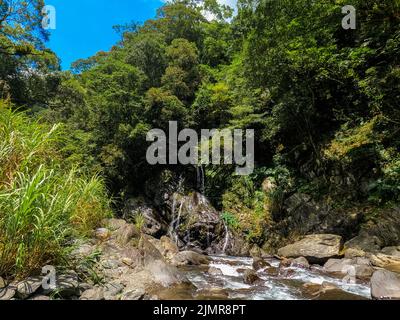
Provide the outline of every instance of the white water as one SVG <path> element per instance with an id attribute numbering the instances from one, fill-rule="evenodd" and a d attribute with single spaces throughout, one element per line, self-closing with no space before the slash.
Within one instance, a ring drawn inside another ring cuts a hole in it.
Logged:
<path id="1" fill-rule="evenodd" d="M 243 271 L 246 269 L 252 269 L 252 259 L 223 256 L 213 256 L 210 266 L 221 270 L 223 275 L 210 275 L 209 272 L 196 270 L 189 271 L 187 275 L 190 281 L 200 290 L 205 290 L 213 288 L 224 289 L 229 295 L 229 299 L 260 300 L 297 300 L 306 299 L 303 295 L 301 288 L 303 284 L 308 283 L 322 284 L 324 281 L 333 284 L 344 291 L 366 298 L 370 298 L 370 289 L 368 284 L 350 284 L 346 283 L 341 280 L 319 272 L 298 268 L 288 268 L 295 272 L 289 276 L 282 275 L 276 276 L 270 276 L 266 273 L 262 271 L 258 272 L 258 276 L 262 279 L 262 283 L 253 286 L 245 284 L 243 280 Z M 280 261 L 273 259 L 267 261 L 273 266 L 278 266 Z"/>
<path id="2" fill-rule="evenodd" d="M 222 252 L 225 254 L 226 252 L 227 247 L 229 243 L 229 230 L 226 222 L 224 220 L 225 234 L 226 232 L 225 240 Z"/>

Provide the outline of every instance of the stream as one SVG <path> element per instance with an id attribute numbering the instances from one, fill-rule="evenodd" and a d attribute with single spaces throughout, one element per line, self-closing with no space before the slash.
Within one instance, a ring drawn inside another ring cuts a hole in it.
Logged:
<path id="1" fill-rule="evenodd" d="M 252 269 L 252 258 L 243 258 L 223 256 L 211 256 L 212 261 L 209 267 L 215 267 L 222 271 L 222 274 L 215 275 L 208 273 L 208 268 L 202 269 L 198 267 L 189 267 L 185 269 L 186 275 L 190 282 L 195 286 L 195 290 L 187 293 L 181 292 L 179 298 L 212 299 L 220 299 L 225 298 L 229 299 L 250 300 L 300 300 L 319 299 L 309 294 L 305 293 L 304 283 L 319 284 L 327 282 L 336 286 L 339 290 L 334 290 L 324 299 L 367 299 L 371 298 L 369 283 L 363 283 L 349 284 L 339 278 L 335 278 L 322 272 L 322 268 L 314 267 L 310 270 L 301 268 L 293 267 L 281 269 L 278 274 L 270 274 L 265 270 L 258 271 L 258 276 L 263 280 L 255 285 L 249 285 L 244 283 L 243 278 L 243 273 L 245 269 Z M 267 260 L 272 265 L 273 269 L 279 267 L 279 260 L 272 258 Z"/>

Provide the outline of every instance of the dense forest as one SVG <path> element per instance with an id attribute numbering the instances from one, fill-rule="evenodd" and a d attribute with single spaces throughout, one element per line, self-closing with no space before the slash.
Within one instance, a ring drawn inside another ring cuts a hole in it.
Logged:
<path id="1" fill-rule="evenodd" d="M 16 1 L 11 15 L 8 6 L 12 2 L 0 1 L 0 276 L 27 275 L 49 262 L 62 261 L 70 248 L 71 238 L 89 236 L 103 218 L 113 216 L 121 217 L 129 199 L 141 197 L 153 205 L 155 190 L 175 186 L 183 178 L 185 192 L 201 192 L 218 211 L 231 233 L 270 252 L 302 235 L 313 233 L 340 234 L 346 241 L 365 234 L 381 248 L 400 244 L 400 0 L 353 0 L 351 4 L 357 9 L 357 28 L 346 30 L 342 27 L 344 0 L 239 0 L 237 11 L 211 0 L 174 0 L 161 7 L 153 20 L 114 27 L 121 39 L 107 52 L 98 52 L 95 56 L 74 62 L 69 71 L 61 71 L 59 58 L 45 46 L 50 34 L 41 28 L 43 0 Z M 200 167 L 205 186 L 198 182 L 199 167 L 178 165 L 150 165 L 146 160 L 146 133 L 153 128 L 168 130 L 169 121 L 177 121 L 180 129 L 255 129 L 255 170 L 250 176 L 237 176 L 233 165 L 205 165 Z"/>

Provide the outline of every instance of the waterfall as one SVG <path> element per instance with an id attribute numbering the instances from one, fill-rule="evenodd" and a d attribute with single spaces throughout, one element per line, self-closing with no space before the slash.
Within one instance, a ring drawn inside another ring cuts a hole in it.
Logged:
<path id="1" fill-rule="evenodd" d="M 176 201 L 176 195 L 174 192 L 173 196 L 172 207 L 171 209 L 172 217 L 170 225 L 169 224 L 168 234 L 172 240 L 174 237 L 175 229 L 174 222 L 175 224 L 175 219 Z"/>
<path id="2" fill-rule="evenodd" d="M 175 231 L 175 240 L 177 245 L 178 245 L 179 239 L 178 233 L 176 231 L 177 228 L 179 228 L 181 216 L 182 210 L 184 203 L 184 199 L 181 203 L 178 213 L 178 216 L 175 222 L 174 233 Z"/>
<path id="3" fill-rule="evenodd" d="M 178 210 L 178 215 L 177 217 L 175 213 L 177 205 L 177 197 L 175 193 L 173 197 L 172 208 L 172 217 L 171 222 L 169 226 L 168 234 L 172 240 L 174 240 L 177 245 L 179 244 L 179 238 L 177 230 L 179 228 L 181 217 L 183 206 L 185 202 L 184 198 L 182 199 Z"/>
<path id="4" fill-rule="evenodd" d="M 198 165 L 196 168 L 197 176 L 197 187 L 200 193 L 203 194 L 204 194 L 205 190 L 205 174 L 204 169 L 202 165 Z"/>
<path id="5" fill-rule="evenodd" d="M 225 221 L 224 220 L 225 233 L 226 231 L 225 240 L 225 244 L 224 242 L 223 250 L 222 250 L 225 255 L 226 251 L 226 250 L 229 243 L 230 238 L 229 235 L 229 230 L 227 225 Z"/>

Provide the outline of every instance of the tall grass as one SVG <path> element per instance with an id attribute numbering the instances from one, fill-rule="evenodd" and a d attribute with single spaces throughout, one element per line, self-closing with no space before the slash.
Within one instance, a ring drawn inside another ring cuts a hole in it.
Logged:
<path id="1" fill-rule="evenodd" d="M 64 143 L 61 128 L 57 126 L 50 127 L 32 120 L 24 114 L 12 111 L 0 101 L 0 276 L 13 277 L 21 277 L 36 271 L 46 264 L 62 262 L 68 244 L 73 237 L 87 236 L 97 226 L 102 219 L 110 214 L 110 202 L 102 179 L 97 176 L 87 178 L 78 169 L 79 163 L 74 168 L 64 165 L 62 155 L 58 152 L 60 145 Z"/>

